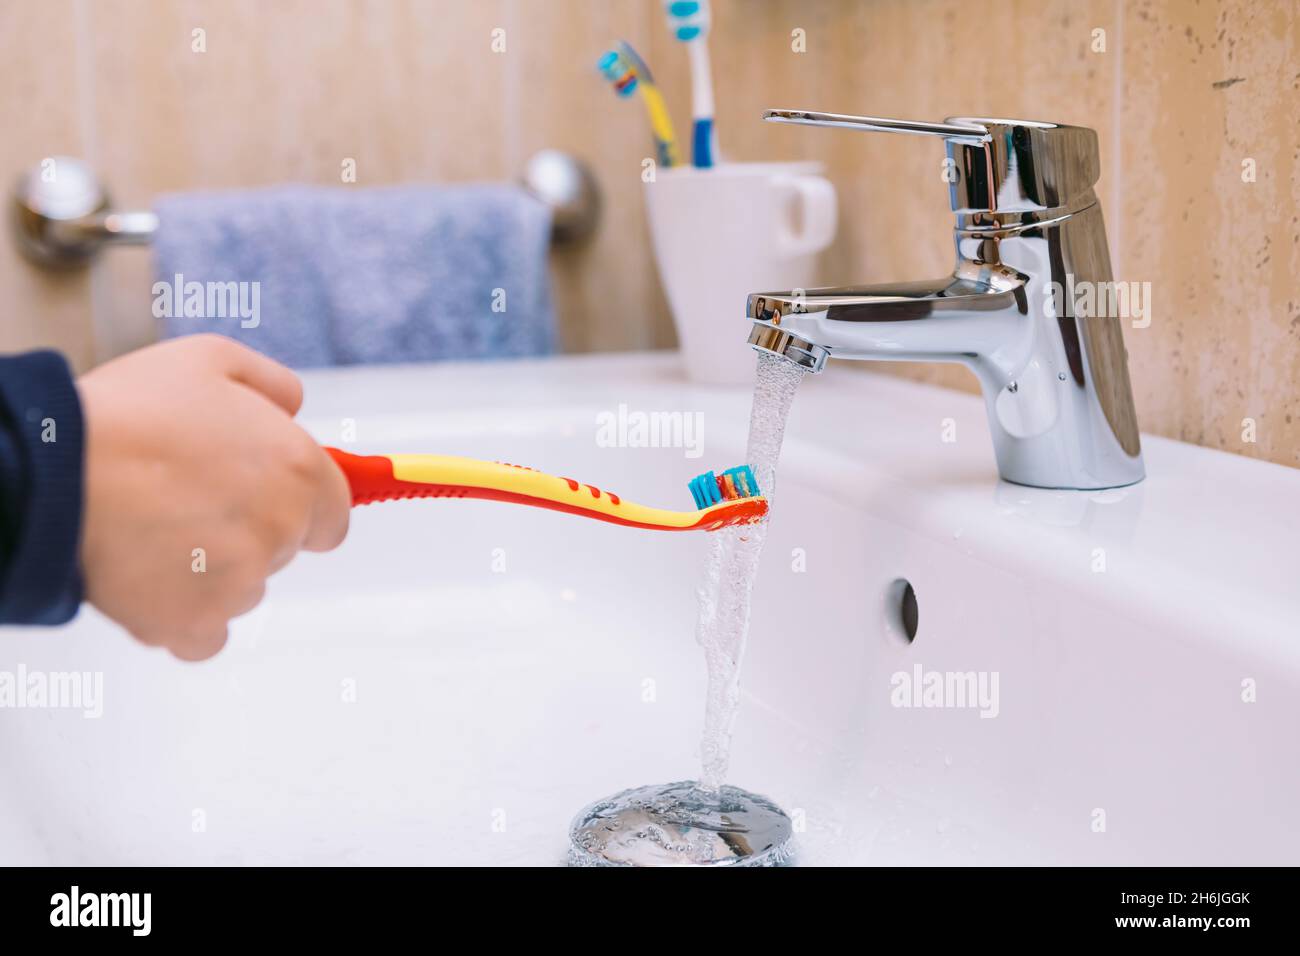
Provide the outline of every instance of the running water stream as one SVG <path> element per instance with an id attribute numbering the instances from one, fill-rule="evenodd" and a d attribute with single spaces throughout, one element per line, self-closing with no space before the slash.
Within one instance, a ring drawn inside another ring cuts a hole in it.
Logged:
<path id="1" fill-rule="evenodd" d="M 752 590 L 768 526 L 766 519 L 759 524 L 725 529 L 712 535 L 707 563 L 698 593 L 699 605 L 696 636 L 705 653 L 708 676 L 705 722 L 701 746 L 702 769 L 699 788 L 714 793 L 721 788 L 728 768 L 732 731 L 739 704 L 739 673 L 748 635 Z M 768 498 L 770 515 L 774 498 L 776 470 L 790 408 L 805 371 L 791 362 L 767 353 L 759 353 L 750 422 L 746 462 L 751 466 L 760 490 Z"/>
<path id="2" fill-rule="evenodd" d="M 792 820 L 772 800 L 724 783 L 729 761 L 732 730 L 739 703 L 739 674 L 748 632 L 752 590 L 767 529 L 767 522 L 713 532 L 699 599 L 697 639 L 704 649 L 708 673 L 701 779 L 633 788 L 593 803 L 580 812 L 570 827 L 570 866 L 736 865 L 747 866 L 781 865 L 791 857 Z M 746 460 L 771 508 L 776 467 L 793 398 L 805 372 L 783 358 L 759 353 Z"/>

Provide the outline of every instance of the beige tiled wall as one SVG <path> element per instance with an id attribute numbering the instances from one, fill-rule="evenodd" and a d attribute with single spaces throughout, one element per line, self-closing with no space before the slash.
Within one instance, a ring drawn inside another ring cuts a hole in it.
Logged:
<path id="1" fill-rule="evenodd" d="M 86 146 L 74 81 L 78 67 L 77 36 L 70 26 L 74 18 L 74 0 L 50 0 L 44 3 L 0 3 L 0 130 L 0 183 L 7 188 L 25 167 L 50 154 L 82 154 Z M 89 365 L 94 354 L 90 310 L 90 285 L 86 274 L 53 275 L 36 271 L 19 259 L 13 246 L 7 209 L 0 231 L 0 350 L 21 350 L 41 346 L 61 349 L 79 369 Z"/>
<path id="2" fill-rule="evenodd" d="M 722 146 L 733 158 L 821 158 L 840 189 L 842 231 L 822 266 L 828 283 L 936 276 L 950 267 L 949 216 L 939 173 L 940 151 L 931 141 L 766 125 L 757 120 L 761 108 L 780 105 L 936 119 L 955 114 L 1009 115 L 1094 126 L 1103 147 L 1102 196 L 1117 279 L 1152 282 L 1153 322 L 1126 334 L 1144 430 L 1298 466 L 1300 458 L 1300 12 L 1283 0 L 715 0 L 714 55 Z M 648 150 L 640 112 L 616 99 L 593 74 L 592 62 L 612 39 L 626 37 L 651 59 L 683 130 L 689 109 L 684 50 L 666 36 L 657 0 L 239 0 L 220 4 L 167 0 L 0 0 L 0 176 L 6 181 L 43 156 L 65 151 L 91 160 L 123 206 L 146 205 L 158 191 L 295 181 L 335 183 L 344 157 L 356 158 L 362 183 L 512 177 L 535 148 L 557 145 L 588 157 L 606 188 L 606 221 L 595 243 L 552 256 L 566 346 L 574 350 L 657 347 L 674 341 L 640 207 L 639 163 Z M 150 339 L 148 256 L 137 250 L 114 250 L 87 275 L 44 276 L 18 260 L 6 235 L 0 237 L 0 348 L 55 344 L 80 366 Z M 973 390 L 975 382 L 959 367 L 888 367 L 927 380 Z M 190 52 L 191 30 L 206 29 L 208 53 Z M 490 31 L 506 28 L 507 53 L 491 53 Z M 804 31 L 807 52 L 791 50 L 792 30 Z M 1243 419 L 1255 420 L 1257 442 L 1243 441 Z M 1255 182 L 1241 179 L 1245 160 L 1254 161 Z M 1094 51 L 1096 30 L 1105 30 L 1105 51 Z"/>

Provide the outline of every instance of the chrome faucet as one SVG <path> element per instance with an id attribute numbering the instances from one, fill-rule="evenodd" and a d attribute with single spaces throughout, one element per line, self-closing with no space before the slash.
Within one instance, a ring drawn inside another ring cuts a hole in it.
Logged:
<path id="1" fill-rule="evenodd" d="M 948 154 L 944 167 L 955 223 L 956 264 L 952 274 L 936 280 L 750 294 L 747 306 L 751 345 L 820 373 L 828 358 L 958 362 L 972 368 L 981 383 L 1000 474 L 1006 481 L 1045 488 L 1100 489 L 1133 484 L 1145 475 L 1117 303 L 1127 302 L 1113 282 L 1101 209 L 1093 188 L 1099 176 L 1098 138 L 1092 129 L 1012 119 L 955 118 L 941 124 L 788 110 L 768 110 L 764 118 L 778 122 L 942 137 Z"/>

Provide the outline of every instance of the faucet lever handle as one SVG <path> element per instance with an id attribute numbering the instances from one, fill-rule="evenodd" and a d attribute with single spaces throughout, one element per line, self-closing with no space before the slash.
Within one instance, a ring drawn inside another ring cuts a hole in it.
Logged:
<path id="1" fill-rule="evenodd" d="M 961 116 L 937 123 L 775 108 L 764 112 L 764 118 L 773 122 L 930 136 L 942 138 L 950 165 L 949 194 L 951 209 L 959 215 L 974 213 L 1039 213 L 1052 210 L 1054 216 L 1072 205 L 1076 211 L 1096 202 L 1093 190 L 1101 172 L 1097 134 L 1088 128 L 1032 120 Z"/>
<path id="2" fill-rule="evenodd" d="M 856 130 L 937 136 L 949 141 L 970 145 L 982 145 L 988 143 L 992 138 L 987 128 L 980 124 L 940 123 L 800 110 L 778 109 L 764 110 L 763 118 L 771 122 L 828 127 L 836 127 Z"/>

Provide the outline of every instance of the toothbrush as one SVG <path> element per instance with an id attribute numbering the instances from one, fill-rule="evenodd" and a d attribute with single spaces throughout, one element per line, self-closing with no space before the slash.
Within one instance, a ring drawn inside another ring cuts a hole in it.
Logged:
<path id="1" fill-rule="evenodd" d="M 711 23 L 709 0 L 663 0 L 670 28 L 676 38 L 687 46 L 691 66 L 693 127 L 692 134 L 692 164 L 698 168 L 710 168 L 720 160 L 714 121 L 714 102 L 707 37 Z"/>
<path id="2" fill-rule="evenodd" d="M 697 511 L 674 511 L 652 508 L 621 499 L 618 495 L 566 478 L 557 477 L 518 465 L 457 457 L 425 454 L 355 455 L 327 446 L 326 450 L 346 475 L 351 489 L 353 505 L 421 497 L 486 499 L 541 507 L 631 527 L 665 531 L 708 530 L 758 522 L 765 517 L 769 508 L 748 465 L 731 468 L 719 475 L 708 471 L 689 482 Z"/>
<path id="3" fill-rule="evenodd" d="M 669 167 L 680 165 L 675 134 L 666 104 L 646 63 L 629 44 L 621 41 L 616 48 L 607 52 L 598 62 L 597 68 L 614 86 L 615 92 L 621 97 L 628 97 L 639 89 L 649 117 L 657 151 L 657 160 L 660 166 Z"/>

